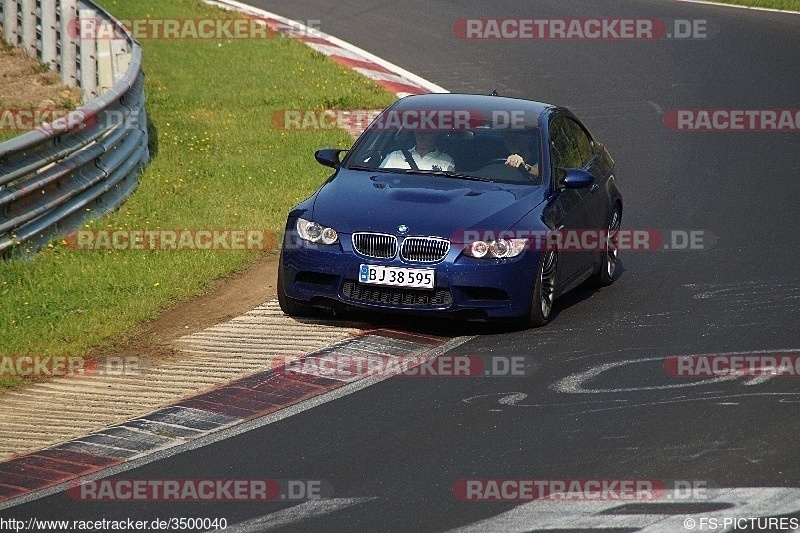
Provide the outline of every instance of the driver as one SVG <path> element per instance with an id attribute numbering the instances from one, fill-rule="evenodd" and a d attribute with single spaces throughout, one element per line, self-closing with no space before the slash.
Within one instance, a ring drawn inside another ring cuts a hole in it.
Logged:
<path id="1" fill-rule="evenodd" d="M 506 159 L 505 164 L 518 169 L 521 165 L 531 176 L 539 176 L 539 168 L 538 161 L 533 163 L 534 154 L 531 149 L 532 142 L 535 136 L 532 132 L 523 130 L 503 130 L 502 137 L 505 148 L 511 154 Z"/>
<path id="2" fill-rule="evenodd" d="M 380 164 L 380 168 L 413 168 L 408 159 L 409 155 L 416 164 L 417 169 L 423 170 L 446 171 L 453 171 L 455 167 L 453 158 L 436 148 L 436 144 L 439 132 L 430 130 L 414 130 L 416 145 L 409 150 L 397 150 L 389 154 Z"/>

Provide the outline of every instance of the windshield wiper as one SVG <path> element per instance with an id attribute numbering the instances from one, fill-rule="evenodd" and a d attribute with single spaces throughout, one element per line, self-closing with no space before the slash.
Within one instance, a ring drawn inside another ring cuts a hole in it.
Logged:
<path id="1" fill-rule="evenodd" d="M 491 179 L 470 175 L 450 171 L 419 169 L 401 169 L 374 167 L 369 167 L 358 165 L 351 165 L 346 167 L 349 170 L 357 170 L 373 172 L 394 173 L 403 172 L 407 174 L 419 174 L 440 176 L 457 179 L 463 179 L 487 182 L 494 182 Z"/>
<path id="2" fill-rule="evenodd" d="M 394 173 L 396 170 L 389 169 L 385 168 L 375 167 L 368 167 L 357 165 L 351 165 L 343 168 L 350 170 L 360 170 L 372 172 Z"/>
<path id="3" fill-rule="evenodd" d="M 415 170 L 409 169 L 404 172 L 410 174 L 420 174 L 433 175 L 459 179 L 463 179 L 487 182 L 492 182 L 493 180 L 487 178 L 476 176 L 459 173 L 451 171 L 435 170 L 427 170 L 421 169 Z"/>

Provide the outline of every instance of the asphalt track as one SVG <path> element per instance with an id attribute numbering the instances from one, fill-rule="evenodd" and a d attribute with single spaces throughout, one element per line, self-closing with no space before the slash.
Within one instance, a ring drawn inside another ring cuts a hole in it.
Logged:
<path id="1" fill-rule="evenodd" d="M 618 182 L 625 198 L 624 227 L 705 232 L 707 249 L 624 253 L 620 277 L 609 289 L 576 291 L 557 303 L 555 320 L 543 330 L 513 331 L 433 323 L 425 331 L 454 335 L 480 334 L 454 352 L 490 356 L 523 356 L 536 367 L 530 376 L 513 378 L 394 378 L 275 423 L 117 475 L 128 479 L 223 478 L 323 479 L 331 485 L 334 499 L 326 506 L 283 503 L 77 502 L 60 493 L 3 511 L 0 516 L 83 519 L 199 516 L 227 518 L 228 524 L 249 523 L 255 531 L 284 525 L 287 530 L 330 531 L 440 531 L 473 525 L 479 530 L 533 530 L 557 527 L 547 517 L 563 518 L 562 530 L 638 531 L 653 514 L 674 516 L 677 521 L 651 530 L 680 531 L 689 513 L 718 508 L 726 516 L 800 516 L 800 382 L 797 378 L 747 379 L 696 382 L 666 377 L 662 363 L 666 356 L 737 352 L 800 353 L 800 255 L 797 232 L 800 197 L 800 132 L 675 132 L 664 126 L 666 110 L 702 108 L 797 109 L 800 80 L 800 16 L 665 1 L 595 0 L 576 4 L 563 2 L 411 0 L 407 2 L 320 0 L 251 1 L 253 5 L 296 20 L 319 20 L 319 28 L 456 92 L 499 93 L 569 106 L 606 145 L 616 160 Z M 456 480 L 471 478 L 588 479 L 651 479 L 705 483 L 718 507 L 677 506 L 588 514 L 577 507 L 548 508 L 522 502 L 459 501 L 452 492 Z M 649 41 L 469 41 L 453 36 L 454 21 L 469 17 L 708 19 L 711 38 Z M 519 512 L 504 522 L 482 522 L 514 508 Z M 737 497 L 722 497 L 725 488 L 742 488 Z"/>

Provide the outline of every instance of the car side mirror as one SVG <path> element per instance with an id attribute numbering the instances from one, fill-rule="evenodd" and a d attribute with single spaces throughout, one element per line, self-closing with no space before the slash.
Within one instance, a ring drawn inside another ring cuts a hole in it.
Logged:
<path id="1" fill-rule="evenodd" d="M 341 166 L 340 154 L 348 150 L 336 149 L 322 149 L 315 152 L 315 160 L 322 165 L 337 169 Z"/>
<path id="2" fill-rule="evenodd" d="M 590 187 L 594 183 L 595 179 L 593 175 L 587 171 L 579 169 L 568 169 L 562 183 L 566 189 L 578 189 Z"/>

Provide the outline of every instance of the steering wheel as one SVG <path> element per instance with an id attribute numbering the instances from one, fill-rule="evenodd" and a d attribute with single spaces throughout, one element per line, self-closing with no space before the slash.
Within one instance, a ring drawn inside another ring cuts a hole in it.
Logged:
<path id="1" fill-rule="evenodd" d="M 496 158 L 484 164 L 484 168 L 494 165 L 499 165 L 501 164 L 513 168 L 509 165 L 505 165 L 507 158 Z M 531 180 L 537 176 L 531 175 L 525 168 L 523 164 L 515 168 L 527 179 Z"/>
<path id="2" fill-rule="evenodd" d="M 362 155 L 367 157 L 360 157 L 364 160 L 357 163 L 358 164 L 372 164 L 376 166 L 380 165 L 383 160 L 383 157 L 378 149 L 371 149 L 362 154 Z"/>

